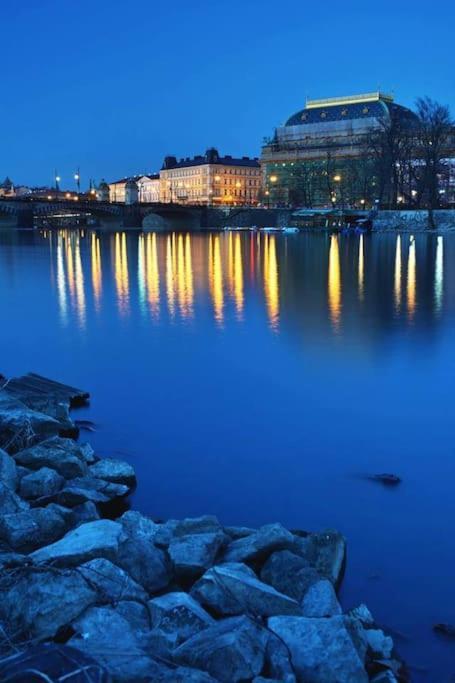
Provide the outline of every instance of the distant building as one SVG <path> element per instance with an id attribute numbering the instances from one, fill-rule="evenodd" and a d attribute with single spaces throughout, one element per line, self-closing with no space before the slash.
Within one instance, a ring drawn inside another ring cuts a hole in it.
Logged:
<path id="1" fill-rule="evenodd" d="M 178 160 L 171 156 L 166 157 L 160 174 L 160 191 L 161 201 L 171 203 L 213 205 L 253 205 L 257 203 L 261 184 L 261 171 L 259 161 L 248 157 L 236 158 L 229 156 L 220 156 L 216 148 L 211 148 L 203 155 Z"/>
<path id="2" fill-rule="evenodd" d="M 14 185 L 13 184 L 9 177 L 8 177 L 2 182 L 4 183 L 0 183 L 0 197 L 14 197 L 15 195 Z"/>
<path id="3" fill-rule="evenodd" d="M 304 108 L 291 116 L 284 125 L 277 128 L 273 137 L 265 143 L 262 150 L 261 161 L 263 172 L 263 193 L 268 202 L 314 206 L 328 206 L 335 202 L 353 205 L 373 204 L 377 194 L 368 145 L 371 134 L 382 130 L 392 119 L 404 128 L 416 126 L 416 115 L 410 110 L 393 102 L 392 96 L 377 92 L 359 95 L 307 101 Z"/>
<path id="4" fill-rule="evenodd" d="M 127 183 L 132 181 L 136 183 L 138 195 L 138 201 L 144 203 L 154 203 L 160 201 L 160 178 L 159 174 L 152 174 L 150 175 L 139 175 L 128 177 L 109 183 L 109 197 L 111 202 L 115 202 L 124 203 L 127 192 Z"/>

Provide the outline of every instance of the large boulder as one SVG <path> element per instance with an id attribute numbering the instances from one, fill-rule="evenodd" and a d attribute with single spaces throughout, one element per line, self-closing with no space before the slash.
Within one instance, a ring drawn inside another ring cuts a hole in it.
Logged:
<path id="1" fill-rule="evenodd" d="M 228 683 L 235 683 L 253 678 L 263 670 L 268 635 L 267 631 L 254 621 L 245 616 L 225 619 L 195 635 L 177 648 L 174 653 L 174 660 L 181 664 L 206 671 L 217 680 Z"/>
<path id="2" fill-rule="evenodd" d="M 39 440 L 47 438 L 57 434 L 61 431 L 61 426 L 59 422 L 51 417 L 40 412 L 30 409 L 21 402 L 9 396 L 4 392 L 0 392 L 0 446 L 9 453 L 14 453 L 35 443 Z"/>
<path id="3" fill-rule="evenodd" d="M 203 534 L 223 534 L 224 530 L 216 517 L 212 515 L 204 515 L 204 516 L 193 518 L 186 518 L 182 520 L 171 519 L 157 526 L 155 533 L 155 543 L 160 546 L 167 547 L 173 539 L 179 538 L 190 535 Z"/>
<path id="4" fill-rule="evenodd" d="M 136 481 L 136 476 L 133 467 L 128 463 L 124 461 L 108 458 L 104 458 L 89 467 L 92 476 L 96 478 L 118 484 L 122 484 L 131 487 L 135 485 Z"/>
<path id="5" fill-rule="evenodd" d="M 344 616 L 336 616 L 329 618 L 284 617 L 275 616 L 268 620 L 269 629 L 275 633 L 287 646 L 291 655 L 292 663 L 298 679 L 307 683 L 368 683 L 369 679 L 364 666 L 364 658 L 366 649 L 353 640 L 353 626 Z"/>
<path id="6" fill-rule="evenodd" d="M 123 600 L 136 600 L 144 603 L 148 600 L 148 596 L 144 589 L 131 578 L 125 571 L 108 560 L 104 558 L 96 558 L 81 565 L 78 569 L 86 579 L 92 588 L 98 592 L 100 602 L 113 603 Z"/>
<path id="7" fill-rule="evenodd" d="M 262 527 L 252 534 L 237 539 L 231 542 L 228 546 L 223 557 L 223 562 L 247 562 L 255 560 L 262 560 L 276 550 L 292 548 L 295 541 L 295 537 L 280 524 L 270 524 Z"/>
<path id="8" fill-rule="evenodd" d="M 31 554 L 31 558 L 37 563 L 50 563 L 60 566 L 74 566 L 94 558 L 101 557 L 115 561 L 119 546 L 119 540 L 122 530 L 120 523 L 105 519 L 83 524 L 69 532 L 60 540 L 50 545 L 43 547 Z"/>
<path id="9" fill-rule="evenodd" d="M 169 669 L 159 674 L 155 681 L 171 683 L 217 683 L 217 679 L 215 679 L 207 673 L 199 670 L 188 667 L 175 667 L 177 668 Z"/>
<path id="10" fill-rule="evenodd" d="M 159 548 L 145 535 L 140 533 L 134 534 L 128 533 L 123 525 L 121 525 L 122 532 L 118 548 L 116 563 L 126 571 L 138 583 L 142 586 L 150 593 L 155 593 L 165 588 L 170 582 L 172 575 L 170 564 L 164 552 Z"/>
<path id="11" fill-rule="evenodd" d="M 95 504 L 106 503 L 116 498 L 120 498 L 126 496 L 129 492 L 129 487 L 120 484 L 116 484 L 98 479 L 90 476 L 78 477 L 69 480 L 66 485 L 54 498 L 59 504 L 71 507 L 77 506 L 87 502 L 91 502 Z"/>
<path id="12" fill-rule="evenodd" d="M 71 624 L 76 634 L 69 640 L 68 645 L 76 648 L 91 656 L 109 672 L 115 681 L 124 682 L 155 681 L 163 670 L 163 667 L 148 656 L 141 647 L 137 635 L 127 620 L 111 607 L 91 607 Z"/>
<path id="13" fill-rule="evenodd" d="M 54 637 L 61 627 L 65 626 L 78 617 L 86 608 L 97 600 L 97 595 L 80 573 L 75 570 L 57 570 L 53 568 L 39 568 L 27 567 L 23 570 L 17 570 L 12 578 L 10 588 L 2 591 L 2 599 L 0 603 L 0 615 L 10 637 L 33 639 L 41 640 Z"/>
<path id="14" fill-rule="evenodd" d="M 386 636 L 382 630 L 378 629 L 367 629 L 365 632 L 367 643 L 374 656 L 384 659 L 390 659 L 392 656 L 394 645 L 393 640 L 390 636 Z"/>
<path id="15" fill-rule="evenodd" d="M 150 613 L 152 628 L 175 635 L 175 639 L 176 643 L 180 643 L 206 628 L 215 624 L 215 620 L 190 596 L 186 593 L 182 592 L 171 592 L 149 601 L 148 605 Z"/>
<path id="16" fill-rule="evenodd" d="M 0 482 L 13 491 L 17 489 L 18 479 L 16 464 L 13 458 L 3 450 L 0 447 Z"/>
<path id="17" fill-rule="evenodd" d="M 86 522 L 98 520 L 100 517 L 98 510 L 95 504 L 91 501 L 87 501 L 76 506 L 71 509 L 72 515 L 72 526 L 76 527 Z"/>
<path id="18" fill-rule="evenodd" d="M 3 515 L 0 519 L 0 539 L 6 542 L 12 549 L 24 552 L 30 552 L 42 546 L 53 542 L 62 537 L 71 526 L 71 512 L 59 506 L 52 504 L 44 508 L 35 508 L 15 513 Z"/>
<path id="19" fill-rule="evenodd" d="M 337 588 L 340 584 L 345 565 L 346 549 L 346 540 L 339 532 L 330 530 L 319 533 L 313 533 L 300 537 L 296 537 L 293 552 L 301 556 L 322 576 L 330 580 Z"/>
<path id="20" fill-rule="evenodd" d="M 0 515 L 15 513 L 29 509 L 29 504 L 21 499 L 9 486 L 2 482 L 0 482 Z"/>
<path id="21" fill-rule="evenodd" d="M 168 551 L 175 570 L 176 576 L 183 579 L 193 579 L 197 578 L 207 569 L 212 566 L 219 551 L 225 541 L 225 535 L 221 532 L 216 532 L 191 534 L 186 536 L 173 538 L 168 547 Z"/>
<path id="22" fill-rule="evenodd" d="M 112 605 L 115 612 L 127 620 L 133 630 L 141 635 L 150 633 L 150 615 L 146 603 L 133 600 L 122 600 Z"/>
<path id="23" fill-rule="evenodd" d="M 301 615 L 302 611 L 297 602 L 291 598 L 277 591 L 272 587 L 258 580 L 254 572 L 245 565 L 238 563 L 227 563 L 210 568 L 193 587 L 190 594 L 202 604 L 218 615 L 233 615 L 248 614 L 255 617 L 284 614 Z"/>
<path id="24" fill-rule="evenodd" d="M 8 656 L 0 660 L 0 680 L 18 683 L 31 683 L 31 681 L 37 681 L 79 683 L 112 683 L 110 675 L 92 659 L 79 651 L 62 644 L 44 643 L 36 646 L 28 647 L 22 652 L 18 652 L 13 656 Z"/>
<path id="25" fill-rule="evenodd" d="M 52 496 L 60 490 L 65 480 L 60 474 L 53 469 L 44 467 L 36 471 L 32 472 L 21 478 L 20 487 L 19 491 L 21 496 L 26 499 L 35 499 L 48 496 Z"/>
<path id="26" fill-rule="evenodd" d="M 47 467 L 55 470 L 63 477 L 67 479 L 71 479 L 75 477 L 84 477 L 88 472 L 88 467 L 85 461 L 81 455 L 79 446 L 73 440 L 57 437 L 53 437 L 42 442 L 32 447 L 21 451 L 15 454 L 15 462 L 32 470 L 37 470 L 43 467 Z"/>
<path id="27" fill-rule="evenodd" d="M 301 604 L 305 594 L 311 585 L 318 582 L 322 578 L 314 568 L 310 566 L 307 560 L 287 550 L 283 550 L 272 554 L 262 568 L 260 575 L 262 580 L 274 587 L 278 591 L 291 597 Z"/>
<path id="28" fill-rule="evenodd" d="M 342 613 L 341 607 L 339 603 L 332 583 L 327 579 L 323 579 L 311 585 L 305 594 L 302 603 L 303 615 L 307 617 L 331 617 Z"/>
<path id="29" fill-rule="evenodd" d="M 136 511 L 129 510 L 123 514 L 118 521 L 121 523 L 126 534 L 133 537 L 139 537 L 147 539 L 151 542 L 155 542 L 156 536 L 162 525 L 157 524 L 147 517 Z"/>

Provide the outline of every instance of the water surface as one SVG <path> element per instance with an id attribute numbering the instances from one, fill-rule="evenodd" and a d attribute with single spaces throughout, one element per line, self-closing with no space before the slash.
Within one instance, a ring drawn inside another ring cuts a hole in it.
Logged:
<path id="1" fill-rule="evenodd" d="M 453 413 L 455 294 L 455 237 L 418 235 L 339 236 L 324 234 L 183 233 L 162 234 L 63 231 L 0 233 L 0 372 L 10 375 L 32 370 L 91 390 L 92 406 L 79 414 L 97 422 L 98 432 L 86 435 L 102 453 L 131 460 L 140 478 L 133 505 L 154 517 L 163 518 L 215 513 L 226 524 L 258 525 L 277 519 L 290 528 L 338 528 L 348 537 L 348 568 L 341 595 L 345 608 L 365 600 L 380 623 L 396 632 L 396 644 L 413 667 L 413 680 L 440 683 L 455 673 L 455 646 L 432 634 L 433 622 L 455 622 L 454 563 L 455 475 Z M 399 473 L 404 483 L 393 491 L 365 479 L 366 474 L 385 471 Z"/>

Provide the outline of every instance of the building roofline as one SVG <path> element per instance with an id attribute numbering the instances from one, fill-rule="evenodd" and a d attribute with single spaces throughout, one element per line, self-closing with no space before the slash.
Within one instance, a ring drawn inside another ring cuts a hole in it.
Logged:
<path id="1" fill-rule="evenodd" d="M 306 102 L 305 109 L 312 109 L 320 107 L 326 107 L 361 103 L 381 101 L 392 103 L 394 99 L 392 95 L 383 93 L 378 91 L 355 95 L 320 99 L 307 99 Z"/>

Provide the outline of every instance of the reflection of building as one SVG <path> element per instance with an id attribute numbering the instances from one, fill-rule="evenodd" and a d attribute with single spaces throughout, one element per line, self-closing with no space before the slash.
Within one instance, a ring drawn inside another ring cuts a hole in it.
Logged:
<path id="1" fill-rule="evenodd" d="M 369 142 L 372 133 L 381 131 L 392 121 L 403 127 L 415 125 L 416 115 L 405 107 L 394 103 L 393 97 L 377 92 L 350 97 L 343 97 L 318 100 L 307 100 L 305 108 L 290 117 L 284 125 L 276 129 L 274 137 L 264 145 L 261 158 L 265 193 L 269 201 L 276 203 L 291 203 L 309 206 L 327 206 L 333 203 L 345 203 L 355 205 L 371 204 L 375 198 L 375 179 L 371 167 L 371 152 Z"/>
<path id="2" fill-rule="evenodd" d="M 109 196 L 111 202 L 115 202 L 124 203 L 127 195 L 127 184 L 133 182 L 137 184 L 138 202 L 151 203 L 160 201 L 160 182 L 158 173 L 151 175 L 142 175 L 124 178 L 109 184 Z"/>
<path id="3" fill-rule="evenodd" d="M 160 174 L 161 188 L 161 201 L 168 202 L 190 204 L 207 204 L 230 205 L 256 204 L 258 197 L 261 181 L 261 172 L 258 160 L 247 157 L 235 158 L 228 156 L 221 157 L 216 149 L 212 148 L 203 155 L 178 160 L 174 157 L 166 157 Z"/>

